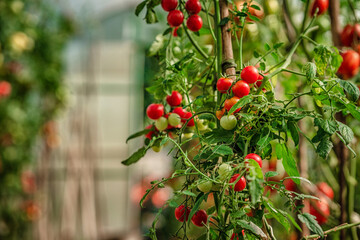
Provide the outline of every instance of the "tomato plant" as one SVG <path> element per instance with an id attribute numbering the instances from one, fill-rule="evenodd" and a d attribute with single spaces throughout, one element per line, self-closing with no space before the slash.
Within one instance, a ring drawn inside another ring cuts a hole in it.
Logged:
<path id="1" fill-rule="evenodd" d="M 265 5 L 252 1 L 179 1 L 178 9 L 184 16 L 175 24 L 169 22 L 170 28 L 165 29 L 151 47 L 153 56 L 161 59 L 158 73 L 148 90 L 159 104 L 164 104 L 164 116 L 172 112 L 168 117 L 168 122 L 172 121 L 172 114 L 176 113 L 181 119 L 181 126 L 160 131 L 150 139 L 145 139 L 145 145 L 123 162 L 126 166 L 138 162 L 151 147 L 162 148 L 166 143 L 176 166 L 172 176 L 154 182 L 144 197 L 151 191 L 163 187 L 172 179 L 182 179 L 181 189 L 174 189 L 174 194 L 163 207 L 175 208 L 175 217 L 179 219 L 177 212 L 185 207 L 189 208 L 189 219 L 183 222 L 176 233 L 178 238 L 189 239 L 228 239 L 232 236 L 241 239 L 277 239 L 287 239 L 295 233 L 299 238 L 324 237 L 325 233 L 320 225 L 327 227 L 344 223 L 345 199 L 339 200 L 340 210 L 332 201 L 333 192 L 323 184 L 313 185 L 309 180 L 319 182 L 333 180 L 336 173 L 342 179 L 334 190 L 344 193 L 346 156 L 356 156 L 354 148 L 356 128 L 352 127 L 360 122 L 360 112 L 357 103 L 360 93 L 355 83 L 358 77 L 359 60 L 353 50 L 342 48 L 339 32 L 331 27 L 335 48 L 328 38 L 320 38 L 330 33 L 323 21 L 335 21 L 336 17 L 326 18 L 329 1 L 298 1 L 298 17 L 295 22 L 289 7 L 284 0 L 284 19 L 277 12 L 275 1 L 266 1 Z M 156 0 L 146 0 L 137 7 L 137 14 L 144 10 L 147 22 L 155 11 Z M 175 91 L 181 92 L 183 99 L 178 106 L 165 101 Z M 174 39 L 172 27 L 180 25 L 184 33 Z M 132 135 L 127 140 L 148 134 L 151 129 L 145 129 Z M 148 235 L 156 240 L 156 219 Z M 191 236 L 194 225 L 202 228 L 198 237 Z M 331 233 L 360 224 L 351 223 L 340 229 L 331 227 Z M 352 47 L 357 47 L 356 37 L 350 37 Z M 336 160 L 341 163 L 340 171 L 334 167 Z M 189 24 L 190 19 L 197 19 L 194 25 Z M 169 125 L 176 125 L 179 118 L 174 115 L 176 122 Z M 352 200 L 356 196 L 352 187 Z M 307 162 L 307 152 L 312 160 Z M 354 203 L 349 202 L 350 208 L 354 208 Z M 332 15 L 335 9 L 329 8 Z M 152 115 L 148 117 L 157 121 Z M 279 224 L 284 230 L 278 229 Z"/>

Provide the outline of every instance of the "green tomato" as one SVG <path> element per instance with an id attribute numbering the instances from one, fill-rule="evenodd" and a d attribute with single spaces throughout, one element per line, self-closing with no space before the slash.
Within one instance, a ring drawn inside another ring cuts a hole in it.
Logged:
<path id="1" fill-rule="evenodd" d="M 161 117 L 155 121 L 155 127 L 160 131 L 161 131 L 165 130 L 168 126 L 168 122 L 166 118 L 165 117 Z"/>
<path id="2" fill-rule="evenodd" d="M 197 121 L 197 126 L 199 131 L 204 131 L 208 129 L 208 125 L 206 125 L 204 120 L 202 119 L 201 119 Z"/>
<path id="3" fill-rule="evenodd" d="M 152 146 L 152 150 L 155 152 L 160 152 L 162 148 L 162 146 Z"/>
<path id="4" fill-rule="evenodd" d="M 179 115 L 175 113 L 171 113 L 168 118 L 168 123 L 172 126 L 176 127 L 177 126 L 181 123 L 181 119 Z"/>
<path id="5" fill-rule="evenodd" d="M 202 192 L 206 193 L 210 191 L 211 191 L 213 185 L 211 181 L 204 181 L 197 185 L 198 189 Z"/>
<path id="6" fill-rule="evenodd" d="M 225 163 L 223 163 L 219 166 L 218 173 L 219 175 L 221 180 L 223 181 L 230 177 L 232 169 L 232 168 L 229 164 Z"/>
<path id="7" fill-rule="evenodd" d="M 231 130 L 235 128 L 237 124 L 237 120 L 235 116 L 233 115 L 229 115 L 227 116 L 223 116 L 220 120 L 220 126 L 226 130 Z"/>

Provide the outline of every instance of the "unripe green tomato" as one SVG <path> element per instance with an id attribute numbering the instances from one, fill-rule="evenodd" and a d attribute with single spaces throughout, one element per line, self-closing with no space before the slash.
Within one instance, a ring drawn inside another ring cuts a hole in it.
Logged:
<path id="1" fill-rule="evenodd" d="M 197 121 L 197 126 L 199 131 L 203 131 L 207 130 L 208 126 L 209 125 L 206 125 L 204 120 L 202 119 L 201 119 Z"/>
<path id="2" fill-rule="evenodd" d="M 212 187 L 212 189 L 210 190 L 215 191 L 219 191 L 221 189 L 221 185 L 219 184 L 213 184 Z"/>
<path id="3" fill-rule="evenodd" d="M 152 150 L 155 152 L 160 152 L 162 148 L 162 146 L 152 146 Z"/>
<path id="4" fill-rule="evenodd" d="M 155 121 L 155 127 L 160 131 L 161 131 L 165 130 L 168 126 L 168 121 L 165 117 L 161 117 Z"/>
<path id="5" fill-rule="evenodd" d="M 219 175 L 221 180 L 223 181 L 230 177 L 232 169 L 232 168 L 229 164 L 225 163 L 223 163 L 219 166 L 218 173 Z"/>
<path id="6" fill-rule="evenodd" d="M 323 91 L 322 90 L 319 86 L 318 88 L 314 88 L 314 92 L 317 94 L 319 94 Z"/>
<path id="7" fill-rule="evenodd" d="M 168 122 L 170 125 L 176 127 L 174 126 L 178 126 L 181 122 L 181 119 L 179 115 L 175 113 L 171 113 L 168 118 Z"/>
<path id="8" fill-rule="evenodd" d="M 189 139 L 195 134 L 192 132 L 188 133 L 184 133 L 183 136 L 185 139 Z"/>
<path id="9" fill-rule="evenodd" d="M 226 115 L 228 116 L 223 116 L 220 120 L 220 126 L 226 130 L 231 130 L 235 128 L 237 124 L 237 120 L 235 116 L 233 115 Z"/>
<path id="10" fill-rule="evenodd" d="M 206 193 L 210 191 L 211 191 L 213 185 L 211 181 L 204 181 L 197 185 L 198 189 L 202 192 Z"/>

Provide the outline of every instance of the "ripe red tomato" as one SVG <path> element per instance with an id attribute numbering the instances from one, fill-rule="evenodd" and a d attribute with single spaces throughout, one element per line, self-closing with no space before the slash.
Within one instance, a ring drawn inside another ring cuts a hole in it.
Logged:
<path id="1" fill-rule="evenodd" d="M 349 51 L 345 51 L 342 55 L 343 61 L 341 64 L 341 65 L 338 70 L 338 74 L 340 74 L 341 75 L 343 79 L 347 79 L 351 78 L 357 74 L 359 70 L 360 56 L 358 53 L 352 50 L 347 50 Z"/>
<path id="2" fill-rule="evenodd" d="M 199 31 L 202 27 L 203 23 L 202 19 L 199 15 L 195 14 L 189 17 L 187 21 L 187 25 L 188 29 L 194 32 L 195 32 Z"/>
<path id="3" fill-rule="evenodd" d="M 226 93 L 228 91 L 231 86 L 233 82 L 233 80 L 229 78 L 219 78 L 217 82 L 217 90 L 222 93 Z"/>
<path id="4" fill-rule="evenodd" d="M 230 240 L 234 240 L 234 239 L 236 235 L 236 240 L 239 240 L 239 236 L 238 233 L 233 233 Z M 242 235 L 245 236 L 245 232 L 246 231 L 242 230 Z"/>
<path id="5" fill-rule="evenodd" d="M 162 8 L 166 11 L 168 11 L 168 12 L 173 10 L 176 9 L 176 8 L 178 4 L 178 0 L 162 0 L 161 3 Z"/>
<path id="6" fill-rule="evenodd" d="M 156 132 L 155 131 L 151 131 L 149 132 L 144 136 L 147 138 L 151 140 L 154 135 L 156 135 Z M 145 127 L 145 129 L 149 129 L 153 128 L 153 125 L 149 125 Z"/>
<path id="7" fill-rule="evenodd" d="M 321 199 L 321 197 L 319 202 L 319 200 L 315 200 L 315 205 L 318 209 L 319 210 L 315 209 L 315 207 L 311 205 L 310 206 L 310 214 L 315 216 L 319 224 L 323 224 L 326 223 L 328 218 L 330 214 L 330 209 L 325 199 Z"/>
<path id="8" fill-rule="evenodd" d="M 324 194 L 331 199 L 335 198 L 334 197 L 334 192 L 332 188 L 325 182 L 321 182 L 317 184 L 318 190 Z"/>
<path id="9" fill-rule="evenodd" d="M 176 27 L 173 29 L 173 33 L 172 33 L 174 37 L 178 37 L 178 35 L 177 31 L 179 28 L 180 27 Z"/>
<path id="10" fill-rule="evenodd" d="M 188 0 L 185 5 L 185 9 L 188 11 L 189 15 L 198 14 L 201 10 L 201 4 L 199 0 Z"/>
<path id="11" fill-rule="evenodd" d="M 288 178 L 289 179 L 285 179 L 283 182 L 286 190 L 295 192 L 297 187 L 295 182 L 292 179 Z"/>
<path id="12" fill-rule="evenodd" d="M 240 179 L 240 174 L 234 174 L 231 178 L 229 182 L 230 183 L 236 182 L 237 180 L 237 182 L 234 187 L 234 192 L 235 191 L 243 191 L 245 189 L 246 185 L 246 181 L 244 176 L 243 175 Z M 231 186 L 230 186 L 231 190 L 233 187 Z"/>
<path id="13" fill-rule="evenodd" d="M 34 173 L 30 171 L 23 171 L 21 174 L 21 182 L 22 188 L 25 193 L 30 194 L 34 193 L 36 190 L 36 181 Z"/>
<path id="14" fill-rule="evenodd" d="M 183 116 L 183 120 L 181 121 L 185 122 L 194 115 L 190 112 L 186 112 Z M 190 127 L 195 125 L 194 120 L 194 118 L 193 118 L 188 122 L 187 126 Z"/>
<path id="15" fill-rule="evenodd" d="M 0 81 L 0 97 L 6 97 L 10 95 L 11 91 L 12 88 L 10 83 L 6 81 Z"/>
<path id="16" fill-rule="evenodd" d="M 167 103 L 171 106 L 173 106 L 171 107 L 177 106 L 181 104 L 183 98 L 181 94 L 177 91 L 172 91 L 172 94 L 167 96 L 166 99 Z"/>
<path id="17" fill-rule="evenodd" d="M 258 79 L 259 77 L 259 73 L 256 67 L 252 66 L 246 66 L 241 72 L 241 79 L 248 83 L 249 84 L 255 83 Z"/>
<path id="18" fill-rule="evenodd" d="M 164 106 L 161 104 L 157 104 L 153 103 L 148 106 L 146 111 L 147 115 L 150 119 L 156 120 L 160 118 L 160 117 L 164 115 Z"/>
<path id="19" fill-rule="evenodd" d="M 173 114 L 174 113 L 178 114 L 181 118 L 184 118 L 184 115 L 188 112 L 186 110 L 181 107 L 177 107 L 173 110 Z"/>
<path id="20" fill-rule="evenodd" d="M 234 95 L 240 98 L 244 97 L 245 96 L 249 95 L 250 91 L 250 87 L 249 87 L 248 83 L 242 80 L 236 82 L 234 86 L 233 85 L 232 90 L 234 94 Z"/>
<path id="21" fill-rule="evenodd" d="M 349 46 L 356 45 L 360 40 L 360 24 L 356 24 L 352 25 L 351 24 L 347 24 L 344 28 L 340 36 L 341 41 L 342 45 L 351 47 Z"/>
<path id="22" fill-rule="evenodd" d="M 229 111 L 232 107 L 233 105 L 237 103 L 240 99 L 240 98 L 235 96 L 229 99 L 225 100 L 224 106 L 227 111 Z M 239 109 L 236 109 L 235 113 L 240 111 L 241 109 L 242 108 L 237 108 Z"/>
<path id="23" fill-rule="evenodd" d="M 189 216 L 190 210 L 190 209 L 188 206 L 186 209 L 184 205 L 181 205 L 175 209 L 175 217 L 178 221 L 182 222 L 187 221 Z"/>
<path id="24" fill-rule="evenodd" d="M 216 117 L 220 120 L 222 116 L 223 116 L 225 112 L 225 108 L 221 108 L 223 109 L 216 111 Z"/>
<path id="25" fill-rule="evenodd" d="M 316 9 L 319 9 L 317 13 L 317 15 L 321 15 L 322 14 L 328 9 L 329 5 L 329 0 L 315 0 L 312 6 L 311 11 L 311 16 L 315 16 L 314 15 L 316 11 Z"/>
<path id="26" fill-rule="evenodd" d="M 245 160 L 247 159 L 251 159 L 255 160 L 259 165 L 261 169 L 262 166 L 262 160 L 260 156 L 254 153 L 249 153 L 251 154 L 246 155 Z M 244 162 L 247 163 L 247 161 Z"/>
<path id="27" fill-rule="evenodd" d="M 168 22 L 171 27 L 176 27 L 181 25 L 184 19 L 184 15 L 183 14 L 180 10 L 174 10 L 170 11 L 167 17 L 167 20 Z"/>
<path id="28" fill-rule="evenodd" d="M 193 216 L 191 220 L 193 224 L 199 227 L 203 227 L 207 222 L 208 215 L 207 214 L 205 210 L 200 210 L 196 212 Z"/>

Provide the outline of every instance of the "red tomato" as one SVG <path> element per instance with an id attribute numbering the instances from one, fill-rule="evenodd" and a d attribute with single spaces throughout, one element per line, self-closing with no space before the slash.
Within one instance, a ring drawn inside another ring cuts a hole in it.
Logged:
<path id="1" fill-rule="evenodd" d="M 311 9 L 311 16 L 315 16 L 314 15 L 316 11 L 316 9 L 319 9 L 317 13 L 317 15 L 321 15 L 322 14 L 328 9 L 329 5 L 329 0 L 315 0 Z"/>
<path id="2" fill-rule="evenodd" d="M 147 138 L 151 140 L 152 138 L 156 133 L 155 131 L 151 131 L 149 132 L 144 136 Z M 154 126 L 153 125 L 149 125 L 144 128 L 146 129 L 150 129 Z"/>
<path id="3" fill-rule="evenodd" d="M 203 23 L 202 19 L 199 15 L 195 14 L 189 17 L 187 21 L 187 25 L 188 29 L 194 32 L 195 32 L 199 31 L 202 27 Z"/>
<path id="4" fill-rule="evenodd" d="M 315 200 L 315 205 L 318 209 L 319 210 L 315 209 L 315 207 L 311 205 L 310 206 L 310 214 L 315 216 L 319 224 L 323 224 L 327 222 L 327 218 L 328 218 L 330 214 L 330 210 L 329 206 L 326 201 L 327 200 L 321 199 L 319 200 L 321 201 Z"/>
<path id="5" fill-rule="evenodd" d="M 205 210 L 200 210 L 196 212 L 193 216 L 191 220 L 193 224 L 199 227 L 203 227 L 207 222 L 208 215 L 207 214 Z"/>
<path id="6" fill-rule="evenodd" d="M 179 28 L 180 27 L 175 27 L 173 30 L 173 35 L 174 37 L 178 37 L 178 35 L 177 31 Z"/>
<path id="7" fill-rule="evenodd" d="M 223 109 L 216 111 L 216 117 L 220 120 L 222 116 L 223 116 L 225 112 L 225 108 L 221 108 Z"/>
<path id="8" fill-rule="evenodd" d="M 177 107 L 173 110 L 173 114 L 174 113 L 178 114 L 181 118 L 184 118 L 184 115 L 188 112 L 186 110 L 181 107 Z"/>
<path id="9" fill-rule="evenodd" d="M 255 83 L 258 79 L 259 77 L 259 73 L 256 67 L 252 66 L 246 66 L 241 72 L 241 79 L 248 83 L 249 84 Z"/>
<path id="10" fill-rule="evenodd" d="M 178 0 L 162 0 L 161 3 L 162 8 L 166 11 L 168 11 L 168 12 L 173 10 L 176 9 L 176 8 L 178 4 Z"/>
<path id="11" fill-rule="evenodd" d="M 347 24 L 344 28 L 340 36 L 341 41 L 342 45 L 350 47 L 350 46 L 355 45 L 360 41 L 360 24 L 356 24 L 352 25 L 351 24 Z"/>
<path id="12" fill-rule="evenodd" d="M 356 75 L 358 72 L 359 71 L 360 57 L 358 53 L 352 50 L 347 50 L 349 51 L 345 51 L 342 55 L 343 61 L 341 64 L 341 65 L 338 70 L 338 74 L 340 74 L 341 75 L 343 79 L 349 79 Z"/>
<path id="13" fill-rule="evenodd" d="M 172 91 L 172 94 L 167 96 L 166 99 L 167 103 L 171 106 L 173 106 L 171 107 L 177 106 L 181 104 L 182 100 L 183 99 L 181 94 L 177 91 Z"/>
<path id="14" fill-rule="evenodd" d="M 155 103 L 148 105 L 146 112 L 147 112 L 147 116 L 151 119 L 156 120 L 160 118 L 160 117 L 164 115 L 164 106 L 161 104 L 153 104 Z"/>
<path id="15" fill-rule="evenodd" d="M 6 97 L 10 95 L 11 91 L 12 88 L 10 83 L 6 81 L 0 81 L 0 97 Z"/>
<path id="16" fill-rule="evenodd" d="M 171 193 L 170 192 L 168 188 L 158 188 L 153 194 L 151 198 L 151 200 L 154 206 L 158 208 L 161 208 L 166 202 L 169 198 Z"/>
<path id="17" fill-rule="evenodd" d="M 234 191 L 243 191 L 245 189 L 246 185 L 246 181 L 244 176 L 240 177 L 240 174 L 234 174 L 231 178 L 229 182 L 230 183 L 236 182 L 237 181 L 236 185 L 235 183 Z M 234 187 L 230 186 L 231 189 Z M 240 180 L 238 180 L 239 178 L 240 178 Z"/>
<path id="18" fill-rule="evenodd" d="M 186 209 L 184 205 L 181 205 L 175 209 L 175 217 L 178 221 L 182 222 L 187 221 L 189 216 L 190 210 L 190 209 L 188 206 Z"/>
<path id="19" fill-rule="evenodd" d="M 332 188 L 325 182 L 321 182 L 317 184 L 318 190 L 324 194 L 331 199 L 335 198 L 334 197 L 334 192 Z"/>
<path id="20" fill-rule="evenodd" d="M 251 154 L 246 155 L 245 159 L 251 159 L 255 160 L 259 165 L 261 169 L 262 166 L 262 160 L 260 156 L 254 153 L 249 153 Z M 244 162 L 247 163 L 247 161 Z"/>
<path id="21" fill-rule="evenodd" d="M 285 179 L 283 183 L 284 183 L 285 187 L 286 190 L 295 192 L 297 187 L 296 188 L 296 183 L 291 179 L 287 178 L 289 179 Z"/>
<path id="22" fill-rule="evenodd" d="M 185 122 L 194 115 L 190 112 L 186 112 L 183 117 L 182 121 Z M 188 122 L 187 126 L 190 127 L 195 125 L 194 120 L 194 118 L 193 118 Z"/>
<path id="23" fill-rule="evenodd" d="M 240 240 L 239 239 L 238 233 L 233 233 L 230 240 L 234 240 L 234 239 L 236 235 L 236 240 Z M 242 230 L 242 235 L 245 236 L 245 232 L 246 231 Z"/>
<path id="24" fill-rule="evenodd" d="M 29 200 L 24 203 L 24 209 L 26 213 L 27 217 L 30 221 L 34 221 L 38 219 L 40 216 L 41 211 L 39 205 L 36 203 L 30 200 Z"/>
<path id="25" fill-rule="evenodd" d="M 233 80 L 229 78 L 219 78 L 217 82 L 217 90 L 222 93 L 226 93 L 228 91 L 231 86 L 233 82 Z"/>
<path id="26" fill-rule="evenodd" d="M 170 11 L 167 17 L 167 20 L 168 22 L 171 27 L 176 27 L 181 25 L 184 19 L 184 15 L 183 14 L 180 10 L 174 10 Z"/>
<path id="27" fill-rule="evenodd" d="M 265 78 L 263 76 L 259 74 L 258 80 L 255 82 L 255 85 L 259 88 L 260 87 L 262 83 L 262 79 Z M 263 88 L 262 91 L 263 89 L 263 91 L 267 89 Z M 270 79 L 269 80 L 270 82 Z"/>
<path id="28" fill-rule="evenodd" d="M 240 99 L 240 98 L 235 96 L 229 99 L 225 100 L 224 106 L 227 111 L 229 111 L 233 105 L 237 103 Z M 242 108 L 237 108 L 239 109 L 236 109 L 235 113 L 240 111 L 241 109 Z"/>
<path id="29" fill-rule="evenodd" d="M 234 95 L 240 98 L 244 97 L 245 96 L 249 95 L 250 91 L 250 87 L 249 87 L 248 83 L 242 80 L 236 82 L 234 86 L 233 85 L 232 90 L 234 94 Z"/>
<path id="30" fill-rule="evenodd" d="M 185 5 L 186 10 L 187 10 L 190 15 L 197 14 L 201 11 L 201 4 L 199 0 L 188 0 Z"/>

